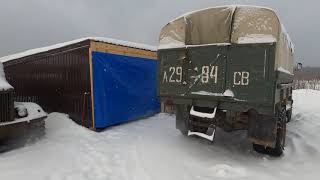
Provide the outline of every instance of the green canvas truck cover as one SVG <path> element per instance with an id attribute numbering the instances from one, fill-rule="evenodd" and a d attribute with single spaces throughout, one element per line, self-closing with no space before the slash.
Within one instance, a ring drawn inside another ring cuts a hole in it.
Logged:
<path id="1" fill-rule="evenodd" d="M 173 20 L 163 27 L 160 33 L 159 39 L 158 56 L 160 60 L 160 68 L 158 72 L 159 91 L 159 96 L 170 99 L 174 99 L 175 103 L 181 100 L 189 100 L 187 104 L 204 103 L 204 101 L 210 103 L 214 102 L 225 103 L 230 99 L 241 104 L 237 110 L 245 111 L 258 105 L 266 108 L 259 108 L 261 113 L 267 114 L 274 112 L 274 104 L 278 102 L 280 94 L 276 89 L 277 83 L 290 83 L 293 71 L 293 45 L 285 29 L 280 22 L 276 14 L 272 9 L 254 6 L 220 6 L 187 13 Z M 278 78 L 280 73 L 285 78 Z M 249 107 L 244 107 L 246 103 Z M 209 106 L 216 106 L 212 104 Z M 180 104 L 186 103 L 185 101 Z"/>
<path id="2" fill-rule="evenodd" d="M 292 57 L 288 56 L 288 51 L 293 51 L 293 45 L 284 27 L 280 22 L 275 12 L 271 9 L 263 7 L 253 6 L 241 6 L 231 5 L 229 6 L 224 6 L 209 8 L 188 13 L 173 20 L 163 27 L 160 33 L 159 44 L 159 49 L 181 48 L 193 45 L 219 44 L 228 43 L 237 44 L 260 43 L 267 43 L 276 42 L 276 52 L 275 69 L 293 74 L 293 64 Z"/>

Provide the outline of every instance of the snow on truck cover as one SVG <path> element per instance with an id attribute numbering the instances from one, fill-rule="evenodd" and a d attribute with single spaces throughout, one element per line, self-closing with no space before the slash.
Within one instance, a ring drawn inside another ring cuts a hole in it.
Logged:
<path id="1" fill-rule="evenodd" d="M 5 62 L 29 56 L 40 53 L 49 51 L 55 49 L 64 47 L 70 45 L 74 44 L 88 40 L 107 43 L 117 45 L 128 47 L 130 47 L 140 49 L 151 51 L 156 51 L 157 49 L 156 47 L 144 44 L 137 43 L 126 41 L 109 38 L 99 37 L 85 37 L 87 38 L 82 38 L 66 42 L 53 45 L 34 49 L 32 49 L 19 53 L 7 56 L 0 58 L 0 62 Z"/>
<path id="2" fill-rule="evenodd" d="M 221 6 L 203 9 L 185 14 L 171 21 L 163 27 L 160 33 L 158 49 L 184 48 L 189 47 L 203 45 L 215 44 L 219 45 L 238 44 L 263 43 L 276 43 L 276 70 L 281 67 L 291 73 L 293 72 L 293 64 L 291 55 L 294 51 L 294 47 L 289 36 L 274 10 L 269 8 L 254 6 L 231 5 L 229 6 Z"/>

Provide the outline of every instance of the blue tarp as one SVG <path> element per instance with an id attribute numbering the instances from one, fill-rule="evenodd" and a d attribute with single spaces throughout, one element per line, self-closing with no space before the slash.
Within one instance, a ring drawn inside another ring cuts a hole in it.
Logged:
<path id="1" fill-rule="evenodd" d="M 157 61 L 143 58 L 98 52 L 92 52 L 93 85 L 94 105 L 95 128 L 102 128 L 128 121 L 152 115 L 160 111 L 160 104 L 157 97 Z"/>

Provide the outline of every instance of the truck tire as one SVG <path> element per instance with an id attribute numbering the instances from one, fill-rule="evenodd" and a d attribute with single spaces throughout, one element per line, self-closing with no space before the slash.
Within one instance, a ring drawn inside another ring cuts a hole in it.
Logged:
<path id="1" fill-rule="evenodd" d="M 286 131 L 286 127 L 287 119 L 286 115 L 282 117 L 284 118 L 280 118 L 278 124 L 277 131 L 276 144 L 274 148 L 267 148 L 268 152 L 270 155 L 278 157 L 282 155 L 285 145 Z"/>
<path id="2" fill-rule="evenodd" d="M 286 131 L 286 127 L 287 119 L 286 114 L 284 115 L 280 115 L 279 119 L 278 117 L 277 128 L 277 134 L 276 138 L 275 147 L 274 148 L 268 147 L 264 147 L 263 145 L 255 144 L 253 142 L 253 148 L 256 152 L 264 154 L 268 154 L 268 155 L 277 157 L 282 156 L 285 145 Z"/>

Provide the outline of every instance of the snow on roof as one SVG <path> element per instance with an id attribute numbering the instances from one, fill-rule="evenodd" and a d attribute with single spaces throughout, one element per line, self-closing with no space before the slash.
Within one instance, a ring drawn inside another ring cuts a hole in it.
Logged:
<path id="1" fill-rule="evenodd" d="M 243 37 L 239 37 L 238 42 L 238 44 L 242 44 L 255 43 L 272 43 L 277 42 L 276 38 L 273 35 L 269 34 L 248 34 L 250 35 L 246 35 Z"/>
<path id="2" fill-rule="evenodd" d="M 277 72 L 278 71 L 292 75 L 294 75 L 294 74 L 287 70 L 282 67 L 278 67 L 280 68 L 277 68 Z"/>
<path id="3" fill-rule="evenodd" d="M 12 60 L 17 59 L 35 54 L 36 54 L 49 51 L 55 49 L 63 47 L 81 42 L 86 40 L 90 40 L 95 41 L 107 43 L 129 47 L 146 50 L 152 51 L 156 51 L 158 49 L 154 46 L 151 46 L 149 45 L 131 42 L 120 40 L 110 38 L 98 37 L 85 37 L 87 38 L 82 38 L 66 42 L 53 45 L 39 48 L 33 49 L 28 50 L 23 52 L 11 55 L 2 57 L 0 58 L 0 62 L 6 62 Z"/>
<path id="4" fill-rule="evenodd" d="M 13 87 L 6 81 L 5 74 L 3 69 L 3 65 L 0 61 L 0 91 L 11 89 L 13 89 Z"/>

